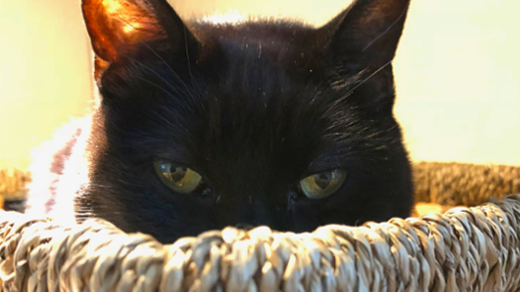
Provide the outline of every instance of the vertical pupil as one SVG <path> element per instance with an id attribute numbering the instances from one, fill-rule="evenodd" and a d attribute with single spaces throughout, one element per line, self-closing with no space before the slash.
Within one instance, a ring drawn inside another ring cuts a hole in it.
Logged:
<path id="1" fill-rule="evenodd" d="M 172 173 L 171 172 L 171 177 L 173 182 L 178 182 L 182 180 L 185 176 L 187 171 L 187 168 L 185 167 L 175 167 Z"/>
<path id="2" fill-rule="evenodd" d="M 322 189 L 326 189 L 330 183 L 332 174 L 331 172 L 322 172 L 322 173 L 315 175 L 315 183 Z"/>

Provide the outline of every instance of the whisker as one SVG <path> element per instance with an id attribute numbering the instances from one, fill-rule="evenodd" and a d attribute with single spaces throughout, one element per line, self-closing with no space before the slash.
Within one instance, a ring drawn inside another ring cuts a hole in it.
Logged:
<path id="1" fill-rule="evenodd" d="M 163 91 L 169 96 L 173 98 L 177 97 L 170 92 L 170 91 L 159 85 L 145 78 L 140 77 L 136 77 L 136 78 L 141 80 Z"/>
<path id="2" fill-rule="evenodd" d="M 187 30 L 185 25 L 183 25 L 184 32 L 185 48 L 187 60 L 188 68 L 190 76 L 193 82 L 193 76 L 191 68 L 191 64 L 189 54 L 187 38 Z"/>
<path id="3" fill-rule="evenodd" d="M 356 89 L 362 85 L 369 80 L 386 67 L 391 64 L 391 60 L 383 65 L 378 69 L 371 74 L 366 78 L 359 83 L 351 89 L 349 91 L 347 94 L 347 96 L 351 95 L 355 89 Z"/>
<path id="4" fill-rule="evenodd" d="M 137 63 L 139 66 L 143 67 L 152 73 L 160 79 L 174 91 L 177 93 L 185 93 L 183 94 L 187 93 L 183 91 L 179 92 L 179 90 L 171 83 L 167 80 L 160 74 L 148 66 L 141 62 L 135 59 L 132 60 Z"/>
<path id="5" fill-rule="evenodd" d="M 397 19 L 383 32 L 376 37 L 368 44 L 363 48 L 362 52 L 364 52 L 366 50 L 374 43 L 380 38 L 389 32 L 397 22 L 403 18 L 406 13 L 408 9 L 408 7 L 405 7 L 403 11 Z"/>
<path id="6" fill-rule="evenodd" d="M 332 110 L 339 104 L 354 93 L 354 89 L 355 90 L 368 81 L 378 73 L 386 67 L 391 64 L 391 60 L 383 65 L 360 82 L 351 89 L 343 96 L 339 98 L 327 109 L 323 115 L 324 116 L 328 114 Z"/>
<path id="7" fill-rule="evenodd" d="M 170 64 L 165 61 L 158 53 L 147 44 L 145 43 L 142 44 L 147 48 L 160 60 L 169 68 L 171 72 L 185 88 L 187 92 L 188 91 L 189 93 L 189 90 L 187 86 L 182 79 L 170 65 Z M 191 66 L 190 69 L 189 67 L 191 75 Z"/>

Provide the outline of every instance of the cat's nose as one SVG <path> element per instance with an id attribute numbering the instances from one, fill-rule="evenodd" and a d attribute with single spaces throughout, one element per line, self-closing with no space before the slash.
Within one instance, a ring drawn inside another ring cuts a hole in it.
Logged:
<path id="1" fill-rule="evenodd" d="M 248 224 L 244 223 L 240 223 L 235 225 L 235 228 L 240 229 L 247 231 L 248 231 L 254 228 L 255 226 Z"/>

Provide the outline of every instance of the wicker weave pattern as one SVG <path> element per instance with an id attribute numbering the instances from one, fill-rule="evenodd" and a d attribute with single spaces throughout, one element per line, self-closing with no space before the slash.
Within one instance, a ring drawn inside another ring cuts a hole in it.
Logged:
<path id="1" fill-rule="evenodd" d="M 485 165 L 453 163 L 423 162 L 413 163 L 413 168 L 416 202 L 422 202 L 435 203 L 440 205 L 455 206 L 475 206 L 487 202 L 489 197 L 502 198 L 504 195 L 520 193 L 520 167 L 516 166 L 494 165 Z"/>
<path id="2" fill-rule="evenodd" d="M 444 214 L 421 218 L 393 219 L 386 223 L 368 223 L 361 227 L 325 226 L 310 234 L 277 233 L 263 227 L 247 232 L 231 228 L 205 233 L 196 238 L 181 239 L 172 245 L 162 245 L 149 236 L 141 234 L 126 234 L 104 221 L 94 220 L 72 227 L 57 226 L 51 220 L 31 219 L 15 213 L 0 213 L 0 274 L 3 291 L 231 291 L 520 291 L 520 194 L 495 203 L 473 208 L 456 208 Z"/>

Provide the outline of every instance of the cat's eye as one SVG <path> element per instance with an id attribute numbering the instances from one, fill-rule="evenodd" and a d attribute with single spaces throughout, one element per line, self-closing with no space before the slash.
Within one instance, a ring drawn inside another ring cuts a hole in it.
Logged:
<path id="1" fill-rule="evenodd" d="M 201 175 L 189 168 L 182 166 L 175 165 L 170 163 L 156 162 L 154 164 L 157 174 L 163 183 L 164 183 L 171 189 L 177 192 L 186 194 L 191 193 L 197 189 L 201 183 L 202 179 Z"/>
<path id="2" fill-rule="evenodd" d="M 312 175 L 311 175 L 301 180 L 299 184 L 302 193 L 307 197 L 311 199 L 318 199 L 327 197 L 333 194 L 339 190 L 345 180 L 346 176 L 346 171 L 339 169 L 335 169 L 333 170 L 326 171 Z"/>

